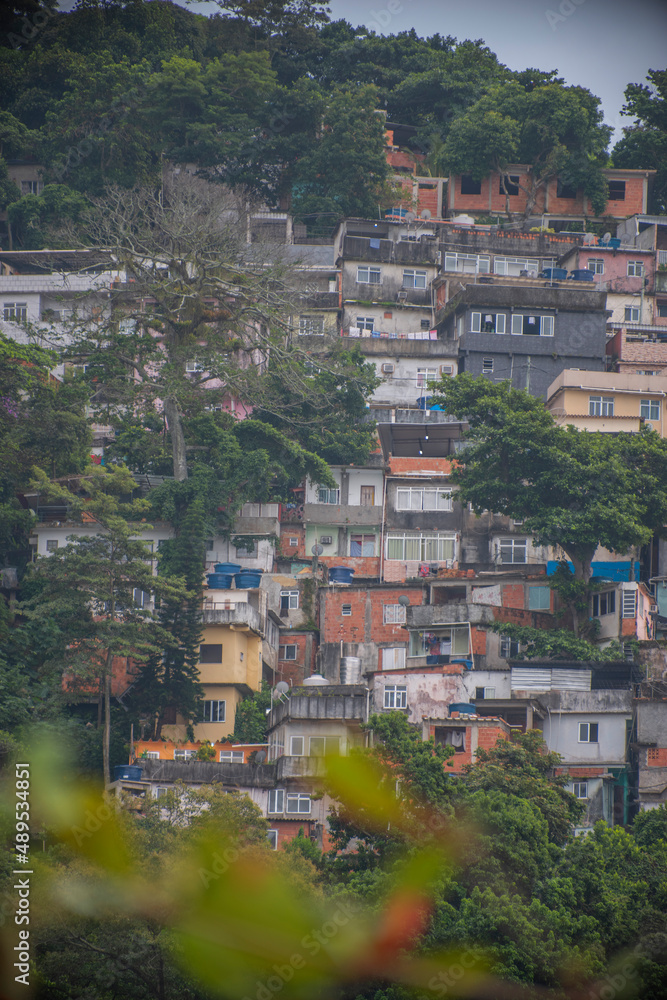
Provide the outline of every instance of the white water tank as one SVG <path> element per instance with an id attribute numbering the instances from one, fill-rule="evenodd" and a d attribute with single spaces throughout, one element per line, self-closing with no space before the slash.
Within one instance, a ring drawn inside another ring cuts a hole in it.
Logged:
<path id="1" fill-rule="evenodd" d="M 315 673 L 304 679 L 303 686 L 327 686 L 330 682 L 325 679 L 321 674 Z"/>
<path id="2" fill-rule="evenodd" d="M 354 656 L 341 657 L 340 666 L 340 684 L 356 684 L 360 682 L 361 670 L 361 658 Z"/>

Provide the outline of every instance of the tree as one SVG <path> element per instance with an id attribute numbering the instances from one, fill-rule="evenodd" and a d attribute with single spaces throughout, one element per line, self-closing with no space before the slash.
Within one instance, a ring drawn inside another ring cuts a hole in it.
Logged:
<path id="1" fill-rule="evenodd" d="M 453 122 L 445 143 L 444 158 L 451 172 L 457 174 L 471 174 L 475 180 L 481 180 L 492 171 L 499 172 L 507 198 L 509 179 L 508 166 L 513 163 L 529 164 L 530 171 L 526 178 L 519 177 L 518 187 L 526 194 L 525 219 L 534 214 L 538 195 L 555 175 L 581 189 L 590 197 L 595 214 L 601 215 L 607 200 L 607 190 L 600 170 L 606 161 L 606 150 L 611 131 L 603 122 L 599 99 L 582 87 L 567 87 L 556 81 L 535 86 L 531 80 L 506 82 L 492 87 L 466 112 Z"/>
<path id="2" fill-rule="evenodd" d="M 650 190 L 651 203 L 648 207 L 649 212 L 663 214 L 667 213 L 667 118 L 667 70 L 649 70 L 646 84 L 629 84 L 625 91 L 626 102 L 620 114 L 635 117 L 635 122 L 623 129 L 623 136 L 612 149 L 613 166 L 623 169 L 653 169 L 657 171 Z"/>
<path id="3" fill-rule="evenodd" d="M 437 396 L 448 412 L 468 421 L 467 446 L 459 455 L 452 476 L 462 501 L 471 503 L 478 513 L 485 509 L 524 520 L 526 532 L 532 535 L 535 543 L 561 547 L 573 564 L 575 579 L 588 587 L 592 572 L 591 563 L 598 545 L 623 554 L 646 541 L 667 522 L 667 445 L 651 430 L 633 434 L 592 433 L 557 425 L 542 401 L 512 387 L 507 382 L 493 383 L 484 377 L 474 378 L 465 373 L 444 382 Z"/>
<path id="4" fill-rule="evenodd" d="M 21 610 L 27 619 L 37 622 L 56 616 L 67 623 L 68 644 L 61 654 L 62 684 L 66 690 L 100 691 L 104 718 L 103 761 L 105 782 L 110 782 L 109 755 L 111 728 L 111 702 L 114 661 L 118 658 L 140 663 L 152 654 L 169 648 L 174 641 L 169 633 L 158 625 L 150 611 L 135 602 L 134 593 L 137 588 L 171 600 L 182 600 L 187 596 L 182 582 L 153 577 L 147 546 L 141 537 L 142 519 L 149 505 L 144 501 L 128 501 L 123 498 L 132 494 L 136 484 L 128 470 L 114 465 L 107 469 L 98 466 L 88 469 L 82 484 L 89 497 L 81 497 L 40 475 L 33 485 L 42 495 L 69 504 L 72 518 L 85 514 L 99 529 L 94 535 L 72 535 L 67 546 L 37 562 L 33 572 L 41 586 L 38 595 L 22 603 Z"/>
<path id="5" fill-rule="evenodd" d="M 239 703 L 236 708 L 234 731 L 231 738 L 239 743 L 260 744 L 268 741 L 268 718 L 267 711 L 271 706 L 271 691 L 268 685 L 264 685 L 261 691 L 254 693 Z"/>

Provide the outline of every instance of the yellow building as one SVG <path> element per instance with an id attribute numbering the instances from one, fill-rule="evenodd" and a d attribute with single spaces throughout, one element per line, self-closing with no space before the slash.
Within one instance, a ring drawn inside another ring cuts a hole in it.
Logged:
<path id="1" fill-rule="evenodd" d="M 665 411 L 667 392 L 667 374 L 645 375 L 630 373 L 599 372 L 570 369 L 562 371 L 548 389 L 546 405 L 559 425 L 573 425 L 578 429 L 616 433 L 638 431 L 643 424 L 652 428 L 662 437 L 667 436 L 667 423 Z"/>
<path id="2" fill-rule="evenodd" d="M 204 626 L 200 650 L 199 672 L 204 694 L 204 707 L 203 720 L 194 726 L 194 741 L 220 741 L 233 732 L 237 705 L 253 692 L 260 690 L 262 679 L 262 642 L 259 613 L 249 603 L 238 603 L 228 608 L 204 610 Z M 181 741 L 186 738 L 186 721 L 179 716 L 174 725 L 164 725 L 162 732 L 166 739 Z"/>

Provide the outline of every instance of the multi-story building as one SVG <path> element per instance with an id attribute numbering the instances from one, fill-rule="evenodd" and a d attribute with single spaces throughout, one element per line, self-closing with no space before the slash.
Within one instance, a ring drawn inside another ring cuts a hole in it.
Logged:
<path id="1" fill-rule="evenodd" d="M 667 415 L 664 411 L 667 388 L 667 374 L 638 374 L 627 371 L 610 372 L 571 370 L 563 370 L 548 388 L 546 404 L 558 424 L 572 425 L 581 430 L 613 433 L 638 431 L 643 425 L 655 430 L 661 437 L 667 436 Z"/>

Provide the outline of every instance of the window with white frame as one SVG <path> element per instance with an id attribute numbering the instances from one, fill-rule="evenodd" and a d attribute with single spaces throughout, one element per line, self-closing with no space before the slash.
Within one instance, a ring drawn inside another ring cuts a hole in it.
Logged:
<path id="1" fill-rule="evenodd" d="M 499 643 L 499 656 L 504 659 L 514 659 L 519 655 L 521 646 L 519 642 L 510 638 L 509 636 L 501 636 Z"/>
<path id="2" fill-rule="evenodd" d="M 426 388 L 430 382 L 436 382 L 438 377 L 436 368 L 417 368 L 416 379 L 416 386 L 419 388 Z"/>
<path id="3" fill-rule="evenodd" d="M 303 756 L 305 753 L 305 738 L 302 736 L 292 736 L 290 739 L 290 756 Z"/>
<path id="4" fill-rule="evenodd" d="M 504 564 L 523 563 L 527 563 L 527 538 L 500 538 L 499 547 L 500 562 Z"/>
<path id="5" fill-rule="evenodd" d="M 408 657 L 414 657 L 433 656 L 437 657 L 460 656 L 468 656 L 470 646 L 470 626 L 466 625 L 455 625 L 439 626 L 426 629 L 410 629 Z"/>
<path id="6" fill-rule="evenodd" d="M 294 661 L 297 659 L 297 644 L 285 644 L 279 646 L 279 660 Z"/>
<path id="7" fill-rule="evenodd" d="M 374 332 L 374 317 L 362 316 L 356 316 L 356 325 L 359 330 L 365 330 L 370 332 Z"/>
<path id="8" fill-rule="evenodd" d="M 600 259 L 590 258 L 587 263 L 587 269 L 595 274 L 604 274 L 604 259 Z"/>
<path id="9" fill-rule="evenodd" d="M 583 743 L 598 743 L 599 729 L 598 723 L 584 722 L 586 723 L 579 723 L 579 733 L 578 742 Z"/>
<path id="10" fill-rule="evenodd" d="M 399 487 L 396 492 L 396 510 L 422 510 L 426 511 L 437 510 L 452 511 L 452 489 L 425 487 Z"/>
<path id="11" fill-rule="evenodd" d="M 314 736 L 309 738 L 309 755 L 317 757 L 331 756 L 340 754 L 340 737 L 334 736 Z"/>
<path id="12" fill-rule="evenodd" d="M 493 333 L 504 334 L 506 331 L 506 317 L 505 313 L 493 313 L 471 312 L 470 316 L 471 320 L 471 332 L 476 333 Z"/>
<path id="13" fill-rule="evenodd" d="M 245 761 L 244 751 L 224 750 L 226 751 L 220 751 L 219 762 L 243 764 Z"/>
<path id="14" fill-rule="evenodd" d="M 549 611 L 551 606 L 551 592 L 549 587 L 541 586 L 529 586 L 528 591 L 528 609 L 536 611 Z"/>
<path id="15" fill-rule="evenodd" d="M 375 544 L 376 538 L 375 534 L 354 534 L 350 536 L 350 557 L 375 557 Z"/>
<path id="16" fill-rule="evenodd" d="M 492 374 L 494 369 L 494 358 L 483 358 L 482 365 L 482 374 Z"/>
<path id="17" fill-rule="evenodd" d="M 346 603 L 341 605 L 341 616 L 348 617 L 352 615 L 352 604 Z"/>
<path id="18" fill-rule="evenodd" d="M 196 359 L 186 360 L 185 369 L 186 373 L 193 373 L 202 371 L 202 366 Z"/>
<path id="19" fill-rule="evenodd" d="M 281 605 L 280 604 L 281 613 L 298 609 L 299 605 L 299 590 L 283 590 L 280 595 Z"/>
<path id="20" fill-rule="evenodd" d="M 592 617 L 600 617 L 615 613 L 615 595 L 615 591 L 607 591 L 592 595 Z"/>
<path id="21" fill-rule="evenodd" d="M 173 752 L 173 759 L 176 761 L 186 761 L 191 759 L 196 756 L 196 751 L 192 749 L 176 748 Z"/>
<path id="22" fill-rule="evenodd" d="M 614 398 L 595 395 L 589 396 L 589 416 L 608 417 L 614 415 Z"/>
<path id="23" fill-rule="evenodd" d="M 625 322 L 639 323 L 640 318 L 640 311 L 639 307 L 630 306 L 626 306 L 624 310 L 624 318 Z"/>
<path id="24" fill-rule="evenodd" d="M 644 277 L 644 262 L 635 260 L 636 261 L 628 261 L 627 266 L 627 276 Z"/>
<path id="25" fill-rule="evenodd" d="M 437 533 L 433 534 L 418 534 L 396 533 L 391 532 L 387 534 L 386 553 L 387 560 L 413 560 L 421 562 L 442 562 L 455 558 L 456 537 L 454 534 Z"/>
<path id="26" fill-rule="evenodd" d="M 533 271 L 538 272 L 540 268 L 540 261 L 536 258 L 501 256 L 494 257 L 494 273 L 498 275 L 520 276 L 522 271 Z M 548 261 L 544 266 L 548 266 Z"/>
<path id="27" fill-rule="evenodd" d="M 203 704 L 203 709 L 202 722 L 219 723 L 225 722 L 226 714 L 226 702 L 223 700 L 205 700 Z"/>
<path id="28" fill-rule="evenodd" d="M 21 191 L 22 195 L 32 194 L 36 195 L 40 194 L 43 189 L 43 182 L 36 180 L 21 180 Z"/>
<path id="29" fill-rule="evenodd" d="M 406 621 L 406 607 L 400 604 L 385 604 L 383 607 L 383 624 L 404 624 Z"/>
<path id="30" fill-rule="evenodd" d="M 154 788 L 154 795 L 153 797 L 157 799 L 165 797 L 169 793 L 170 789 L 164 786 L 158 786 Z"/>
<path id="31" fill-rule="evenodd" d="M 427 271 L 408 269 L 403 271 L 402 287 L 406 289 L 425 289 L 426 285 Z"/>
<path id="32" fill-rule="evenodd" d="M 5 302 L 3 305 L 3 320 L 9 322 L 27 322 L 27 302 Z"/>
<path id="33" fill-rule="evenodd" d="M 511 331 L 512 335 L 545 336 L 550 337 L 554 335 L 554 317 L 547 315 L 541 316 L 537 315 L 521 314 L 514 313 L 511 319 Z"/>
<path id="34" fill-rule="evenodd" d="M 289 537 L 288 543 L 289 547 L 293 547 L 294 548 L 298 547 L 299 541 L 298 537 L 292 537 Z"/>
<path id="35" fill-rule="evenodd" d="M 144 751 L 141 756 L 144 759 L 160 759 L 160 755 L 159 751 Z"/>
<path id="36" fill-rule="evenodd" d="M 637 595 L 637 591 L 633 589 L 634 590 L 622 590 L 622 618 L 636 618 Z"/>
<path id="37" fill-rule="evenodd" d="M 642 399 L 640 402 L 640 417 L 649 420 L 656 421 L 660 419 L 660 403 L 658 400 L 646 399 Z"/>
<path id="38" fill-rule="evenodd" d="M 573 787 L 572 794 L 578 799 L 588 799 L 588 784 L 585 780 L 584 782 L 574 782 Z"/>
<path id="39" fill-rule="evenodd" d="M 482 255 L 451 252 L 446 252 L 444 259 L 444 270 L 468 273 L 479 273 L 486 274 L 490 273 L 490 257 Z"/>
<path id="40" fill-rule="evenodd" d="M 267 832 L 267 837 L 270 846 L 272 850 L 277 850 L 278 846 L 278 830 L 274 829 L 269 829 Z"/>
<path id="41" fill-rule="evenodd" d="M 268 800 L 268 807 L 267 811 L 272 814 L 284 812 L 284 801 L 285 793 L 283 789 L 275 789 L 269 791 Z"/>
<path id="42" fill-rule="evenodd" d="M 403 709 L 407 708 L 407 686 L 389 685 L 384 686 L 384 709 Z"/>
<path id="43" fill-rule="evenodd" d="M 303 315 L 299 317 L 299 335 L 303 336 L 324 335 L 324 317 L 315 315 Z"/>
<path id="44" fill-rule="evenodd" d="M 318 503 L 339 505 L 340 501 L 340 489 L 323 488 L 318 488 L 317 497 L 317 501 Z"/>
<path id="45" fill-rule="evenodd" d="M 285 814 L 297 814 L 301 815 L 310 814 L 311 810 L 311 798 L 308 794 L 293 792 L 288 792 L 286 796 L 286 803 Z"/>
<path id="46" fill-rule="evenodd" d="M 381 270 L 380 268 L 363 265 L 365 266 L 357 266 L 357 283 L 380 284 L 381 282 Z"/>
<path id="47" fill-rule="evenodd" d="M 495 687 L 476 687 L 475 692 L 475 701 L 484 700 L 495 699 Z"/>
<path id="48" fill-rule="evenodd" d="M 382 649 L 382 670 L 400 670 L 405 669 L 406 659 L 406 651 L 405 647 L 388 647 Z"/>

